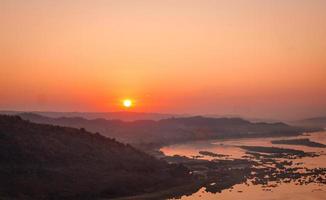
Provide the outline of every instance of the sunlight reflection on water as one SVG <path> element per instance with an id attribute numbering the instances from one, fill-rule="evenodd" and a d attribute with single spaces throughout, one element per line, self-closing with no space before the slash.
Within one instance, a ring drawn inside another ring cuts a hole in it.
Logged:
<path id="1" fill-rule="evenodd" d="M 190 157 L 199 155 L 199 151 L 208 151 L 226 155 L 230 155 L 230 158 L 240 158 L 245 155 L 245 151 L 237 146 L 245 145 L 246 146 L 259 146 L 288 148 L 293 149 L 302 150 L 306 152 L 315 152 L 322 155 L 318 157 L 310 157 L 295 159 L 294 162 L 298 163 L 302 162 L 304 167 L 311 168 L 321 167 L 326 168 L 326 152 L 325 148 L 318 148 L 295 145 L 272 144 L 271 141 L 281 139 L 308 138 L 313 141 L 326 144 L 326 131 L 324 132 L 318 132 L 295 137 L 263 138 L 238 139 L 226 140 L 212 140 L 191 142 L 164 147 L 160 150 L 165 154 L 170 156 L 177 155 Z M 285 199 L 290 200 L 322 200 L 326 199 L 326 186 L 324 185 L 313 184 L 303 185 L 296 185 L 293 183 L 283 183 L 270 190 L 272 191 L 267 191 L 260 185 L 252 185 L 248 186 L 244 184 L 235 185 L 233 189 L 228 189 L 224 190 L 220 193 L 215 194 L 206 192 L 204 187 L 190 196 L 184 196 L 180 199 L 186 200 L 205 199 L 209 200 L 212 199 L 231 200 L 235 199 L 268 200 L 281 200 Z M 203 156 L 201 159 L 213 160 L 214 158 L 208 156 Z"/>

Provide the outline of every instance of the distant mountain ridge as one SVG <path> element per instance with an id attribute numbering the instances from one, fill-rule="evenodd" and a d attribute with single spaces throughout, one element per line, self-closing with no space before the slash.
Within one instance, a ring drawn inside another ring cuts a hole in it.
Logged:
<path id="1" fill-rule="evenodd" d="M 323 117 L 317 117 L 305 119 L 302 121 L 314 121 L 325 122 L 326 120 L 326 116 L 321 116 Z"/>
<path id="2" fill-rule="evenodd" d="M 79 117 L 68 117 L 52 118 L 30 113 L 22 113 L 18 115 L 22 117 L 22 118 L 37 123 L 58 125 L 79 128 L 84 128 L 93 132 L 98 132 L 106 136 L 115 138 L 120 141 L 135 144 L 155 143 L 166 144 L 182 142 L 190 140 L 225 138 L 246 137 L 257 137 L 291 135 L 296 135 L 309 130 L 311 130 L 302 128 L 290 126 L 284 123 L 265 123 L 261 122 L 257 123 L 252 123 L 246 120 L 239 118 L 210 118 L 198 116 L 193 117 L 173 118 L 164 119 L 156 121 L 152 120 L 140 120 L 127 122 L 118 120 L 94 119 L 90 120 Z"/>
<path id="3" fill-rule="evenodd" d="M 173 117 L 177 117 L 186 116 L 184 115 L 166 114 L 158 113 L 154 113 L 132 112 L 54 112 L 46 111 L 48 112 L 42 111 L 31 111 L 27 112 L 19 111 L 0 111 L 0 114 L 15 115 L 22 113 L 31 113 L 53 118 L 68 117 L 79 117 L 87 119 L 96 119 L 101 118 L 109 120 L 121 120 L 125 121 L 146 120 L 159 120 Z"/>
<path id="4" fill-rule="evenodd" d="M 326 129 L 326 116 L 322 116 L 320 117 L 316 117 L 304 119 L 293 122 L 292 123 L 292 124 L 300 126 L 311 127 L 317 127 Z"/>

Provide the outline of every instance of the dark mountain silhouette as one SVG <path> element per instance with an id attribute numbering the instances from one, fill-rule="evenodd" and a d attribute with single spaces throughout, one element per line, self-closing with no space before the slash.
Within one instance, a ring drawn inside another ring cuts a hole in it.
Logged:
<path id="1" fill-rule="evenodd" d="M 26 121 L 17 116 L 6 116 L 0 115 L 0 199 L 10 198 L 25 199 L 91 199 L 101 197 L 107 198 L 142 193 L 173 186 L 185 181 L 189 182 L 187 169 L 181 166 L 172 165 L 168 164 L 164 161 L 160 161 L 142 152 L 135 149 L 129 145 L 125 145 L 114 140 L 103 136 L 97 133 L 93 134 L 88 132 L 83 129 L 79 129 L 49 125 L 37 124 Z M 29 115 L 39 119 L 43 118 L 36 115 Z"/>
<path id="2" fill-rule="evenodd" d="M 254 123 L 238 118 L 210 118 L 198 116 L 194 117 L 162 119 L 158 121 L 148 120 L 139 120 L 130 122 L 126 122 L 119 120 L 113 120 L 97 119 L 89 120 L 79 117 L 69 118 L 65 117 L 59 118 L 51 118 L 38 115 L 31 113 L 22 113 L 19 114 L 22 118 L 33 122 L 45 124 L 50 124 L 80 128 L 84 128 L 93 132 L 98 132 L 106 136 L 113 137 L 120 141 L 135 144 L 155 143 L 156 144 L 167 144 L 181 142 L 190 140 L 224 138 L 245 137 L 277 136 L 286 135 L 296 135 L 309 130 L 303 128 L 295 127 L 282 123 Z"/>

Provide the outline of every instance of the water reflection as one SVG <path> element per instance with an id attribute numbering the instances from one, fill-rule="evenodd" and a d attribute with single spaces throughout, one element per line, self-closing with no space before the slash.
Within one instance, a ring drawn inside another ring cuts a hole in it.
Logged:
<path id="1" fill-rule="evenodd" d="M 244 184 L 240 184 L 236 185 L 231 189 L 224 190 L 220 193 L 215 194 L 206 192 L 204 188 L 200 189 L 199 191 L 194 194 L 190 196 L 184 196 L 180 199 L 185 200 L 195 200 L 200 199 L 211 200 L 215 199 L 224 200 L 249 200 L 247 199 L 254 200 L 324 200 L 326 197 L 326 187 L 321 185 L 313 184 L 306 185 L 302 186 L 300 185 L 296 185 L 292 183 L 286 184 L 281 184 L 274 188 L 269 191 L 265 189 L 258 185 L 251 185 L 247 186 Z"/>
<path id="2" fill-rule="evenodd" d="M 246 155 L 246 151 L 238 147 L 241 146 L 253 146 L 276 147 L 300 150 L 307 152 L 315 152 L 321 155 L 318 157 L 306 157 L 293 160 L 295 164 L 312 169 L 313 168 L 326 168 L 326 159 L 325 148 L 307 147 L 308 146 L 296 145 L 272 144 L 271 140 L 291 139 L 308 138 L 313 141 L 326 144 L 326 132 L 315 132 L 317 133 L 306 134 L 301 136 L 293 137 L 263 138 L 238 139 L 226 140 L 213 140 L 192 142 L 174 145 L 162 148 L 161 151 L 166 155 L 170 156 L 177 155 L 186 156 L 190 158 L 195 156 L 199 156 L 199 151 L 207 151 L 220 154 L 229 155 L 231 156 L 228 158 L 241 158 Z M 184 196 L 180 199 L 223 199 L 227 200 L 232 199 L 264 199 L 262 200 L 297 199 L 322 200 L 326 199 L 326 186 L 317 184 L 297 185 L 293 183 L 286 183 L 278 184 L 277 187 L 269 188 L 265 188 L 261 185 L 243 184 L 235 185 L 233 189 L 228 189 L 224 190 L 220 193 L 215 194 L 206 192 L 204 187 L 190 196 Z M 214 159 L 213 157 L 200 155 L 202 159 L 210 160 Z"/>

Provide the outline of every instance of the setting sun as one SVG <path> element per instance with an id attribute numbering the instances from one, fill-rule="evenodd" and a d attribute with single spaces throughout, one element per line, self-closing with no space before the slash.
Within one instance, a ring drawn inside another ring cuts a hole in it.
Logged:
<path id="1" fill-rule="evenodd" d="M 123 102 L 123 106 L 127 108 L 129 108 L 133 106 L 133 104 L 132 100 L 128 99 L 124 99 Z"/>
<path id="2" fill-rule="evenodd" d="M 326 11 L 326 0 L 108 0 L 29 0 L 0 0 L 0 199 L 99 199 L 161 199 L 202 200 L 209 199 L 296 200 L 326 200 Z"/>

